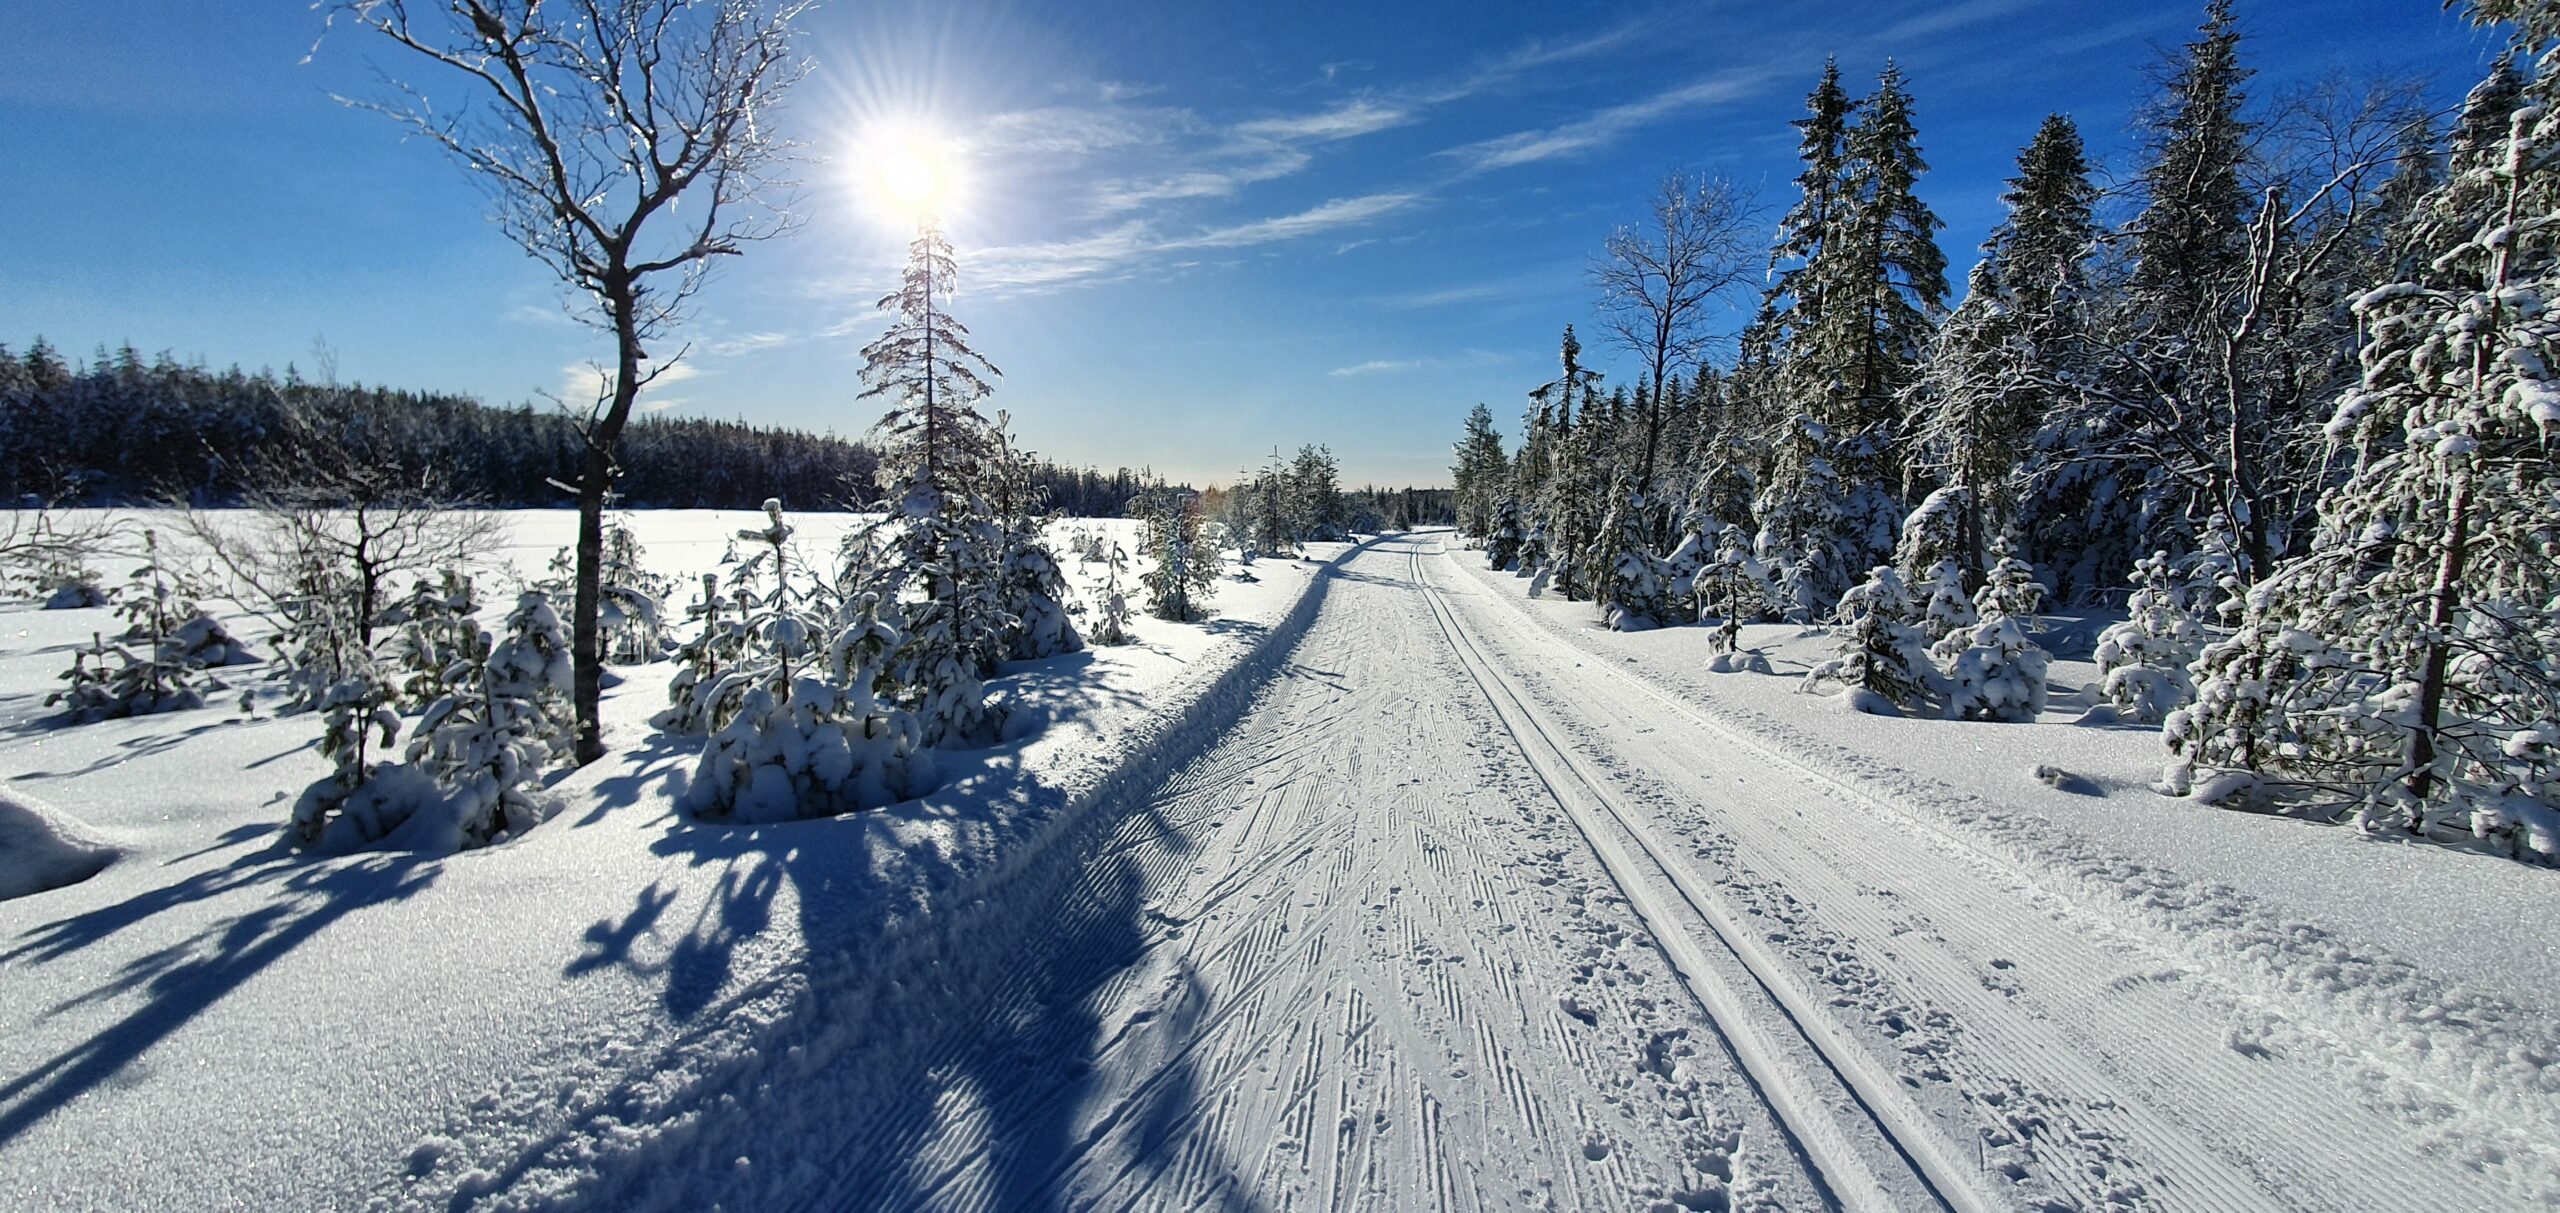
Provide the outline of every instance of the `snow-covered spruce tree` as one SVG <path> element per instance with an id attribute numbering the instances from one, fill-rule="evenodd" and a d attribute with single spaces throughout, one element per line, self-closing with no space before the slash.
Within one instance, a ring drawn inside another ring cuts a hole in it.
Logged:
<path id="1" fill-rule="evenodd" d="M 1997 554 L 1982 586 L 1974 595 L 1974 606 L 1979 616 L 1986 618 L 1996 614 L 2015 618 L 2031 630 L 2041 630 L 2037 622 L 2046 594 L 2045 587 L 2036 579 L 2034 567 L 2020 557 L 2004 542 L 1995 549 Z"/>
<path id="2" fill-rule="evenodd" d="M 1740 526 L 1728 524 L 1719 531 L 1713 558 L 1700 569 L 1693 580 L 1701 621 L 1715 624 L 1710 643 L 1715 655 L 1708 666 L 1712 672 L 1734 672 L 1746 669 L 1768 670 L 1766 660 L 1740 650 L 1740 633 L 1743 622 L 1761 617 L 1769 608 L 1775 591 L 1766 570 L 1751 553 L 1750 542 Z"/>
<path id="3" fill-rule="evenodd" d="M 1348 538 L 1348 509 L 1338 484 L 1338 465 L 1328 447 L 1310 444 L 1302 446 L 1292 463 L 1289 475 L 1290 488 L 1297 502 L 1295 512 L 1299 520 L 1301 539 L 1317 541 L 1338 541 Z"/>
<path id="4" fill-rule="evenodd" d="M 1838 546 L 1845 523 L 1840 491 L 1827 454 L 1829 431 L 1812 417 L 1798 416 L 1781 431 L 1767 485 L 1752 507 L 1761 525 L 1754 541 L 1759 561 L 1772 570 L 1778 589 L 1777 610 L 1787 622 L 1813 624 L 1837 595 L 1830 589 L 1843 578 Z"/>
<path id="5" fill-rule="evenodd" d="M 665 603 L 673 588 L 666 578 L 650 573 L 642 563 L 646 552 L 628 523 L 618 519 L 608 523 L 604 531 L 599 570 L 599 625 L 606 663 L 627 665 L 654 662 L 665 656 L 668 648 L 664 633 Z"/>
<path id="6" fill-rule="evenodd" d="M 1128 644 L 1132 639 L 1127 627 L 1130 614 L 1126 586 L 1129 558 L 1126 549 L 1115 540 L 1106 538 L 1103 542 L 1107 548 L 1100 561 L 1104 566 L 1104 580 L 1096 589 L 1095 624 L 1090 635 L 1095 643 L 1107 645 Z"/>
<path id="7" fill-rule="evenodd" d="M 1937 655 L 1950 660 L 1970 643 L 1969 633 L 1979 620 L 1966 570 L 1971 539 L 1972 495 L 1966 488 L 1951 485 L 1932 491 L 1904 520 L 1895 551 L 1895 567 L 1921 604 L 1916 626 Z"/>
<path id="8" fill-rule="evenodd" d="M 443 850 L 482 846 L 523 832 L 550 816 L 556 803 L 539 793 L 542 770 L 570 756 L 576 724 L 571 703 L 573 676 L 569 638 L 546 594 L 537 590 L 523 593 L 504 621 L 505 636 L 493 640 L 486 631 L 476 635 L 446 678 L 446 693 L 428 708 L 412 731 L 407 753 L 409 764 L 429 774 L 446 793 L 432 815 L 401 831 L 403 841 L 420 849 Z"/>
<path id="9" fill-rule="evenodd" d="M 1938 649 L 1948 657 L 1945 682 L 1948 718 L 2008 722 L 2033 722 L 2045 705 L 2050 655 L 2031 639 L 2044 590 L 2033 578 L 2033 567 L 2004 549 L 1965 613 L 1979 615 L 1975 623 L 1950 631 Z"/>
<path id="10" fill-rule="evenodd" d="M 1972 270 L 1966 300 L 1937 332 L 1919 375 L 1906 390 L 1903 403 L 1909 413 L 1907 450 L 1942 485 L 1919 509 L 1948 511 L 1941 523 L 1953 533 L 1931 539 L 1935 550 L 1927 564 L 1951 557 L 1970 573 L 1988 568 L 1991 539 L 2005 531 L 2013 517 L 2012 478 L 2040 417 L 2040 369 L 2016 317 L 2011 314 L 1988 259 Z M 1907 577 L 1919 570 L 1899 554 L 1896 562 Z"/>
<path id="11" fill-rule="evenodd" d="M 652 726 L 669 733 L 692 735 L 705 734 L 719 725 L 713 694 L 727 672 L 743 661 L 753 639 L 745 619 L 720 589 L 718 574 L 704 573 L 700 598 L 687 608 L 688 619 L 698 624 L 692 636 L 677 647 L 675 658 L 678 667 L 667 688 L 668 707 L 652 718 Z"/>
<path id="12" fill-rule="evenodd" d="M 1844 595 L 1838 607 L 1838 621 L 1842 626 L 1839 655 L 1816 665 L 1806 676 L 1804 688 L 1811 691 L 1827 680 L 1840 683 L 1849 709 L 1872 714 L 1897 715 L 1924 707 L 1938 686 L 1938 675 L 1914 622 L 1918 609 L 1907 586 L 1890 564 L 1873 567 L 1867 579 Z"/>
<path id="13" fill-rule="evenodd" d="M 1252 510 L 1249 529 L 1252 546 L 1257 555 L 1277 559 L 1300 555 L 1299 540 L 1305 529 L 1297 511 L 1298 497 L 1293 491 L 1288 470 L 1281 462 L 1276 448 L 1271 463 L 1256 478 L 1252 487 Z M 1145 517 L 1145 510 L 1135 511 Z"/>
<path id="14" fill-rule="evenodd" d="M 1649 550 L 1645 504 L 1630 475 L 1621 473 L 1610 496 L 1611 507 L 1588 557 L 1589 564 L 1596 572 L 1594 599 L 1607 626 L 1616 631 L 1643 631 L 1659 627 L 1667 613 L 1667 595 L 1664 562 Z"/>
<path id="15" fill-rule="evenodd" d="M 132 572 L 116 609 L 129 623 L 122 639 L 129 644 L 140 644 L 163 664 L 204 669 L 249 663 L 256 660 L 222 623 L 210 615 L 198 601 L 203 592 L 193 576 L 168 566 L 160 554 L 154 530 L 144 530 L 145 561 Z"/>
<path id="16" fill-rule="evenodd" d="M 1493 506 L 1491 520 L 1485 539 L 1485 549 L 1489 568 L 1505 570 L 1515 567 L 1519 561 L 1524 538 L 1519 506 L 1513 498 L 1504 495 Z"/>
<path id="17" fill-rule="evenodd" d="M 878 306 L 893 317 L 888 331 L 864 349 L 864 398 L 886 397 L 890 408 L 878 424 L 883 463 L 893 476 L 888 512 L 895 529 L 900 606 L 908 624 L 903 646 L 892 662 L 891 676 L 901 685 L 905 705 L 918 715 L 926 745 L 973 744 L 993 739 L 1002 719 L 984 701 L 983 681 L 1007 651 L 1001 587 L 1001 534 L 981 493 L 994 437 L 976 406 L 1000 371 L 970 346 L 968 332 L 946 307 L 956 276 L 955 255 L 936 223 L 920 222 L 899 287 L 882 297 Z"/>
<path id="18" fill-rule="evenodd" d="M 1489 408 L 1480 403 L 1469 412 L 1462 437 L 1455 447 L 1456 462 L 1452 466 L 1458 532 L 1462 538 L 1487 539 L 1495 524 L 1498 506 L 1508 498 L 1509 466 Z"/>
<path id="19" fill-rule="evenodd" d="M 354 584 L 323 552 L 305 551 L 297 554 L 279 609 L 284 621 L 275 643 L 283 665 L 288 709 L 315 709 L 335 693 L 335 687 L 373 665 L 374 656 L 358 617 Z"/>
<path id="20" fill-rule="evenodd" d="M 200 665 L 177 655 L 167 646 L 152 645 L 138 652 L 122 642 L 111 642 L 94 633 L 92 647 L 74 650 L 74 665 L 59 676 L 66 686 L 46 696 L 45 706 L 60 706 L 65 716 L 77 724 L 203 707 L 207 690 L 223 689 L 221 683 L 208 677 Z"/>
<path id="21" fill-rule="evenodd" d="M 1828 487 L 1817 489 L 1802 480 L 1816 465 L 1806 458 L 1779 458 L 1763 495 L 1798 503 L 1811 491 L 1833 496 L 1835 516 L 1821 538 L 1838 560 L 1806 593 L 1823 602 L 1842 591 L 1849 570 L 1889 557 L 1906 489 L 1907 462 L 1898 450 L 1901 393 L 1914 378 L 1945 294 L 1944 257 L 1935 244 L 1936 218 L 1912 191 L 1924 166 L 1918 154 L 1909 98 L 1898 70 L 1888 65 L 1873 96 L 1853 105 L 1840 91 L 1836 68 L 1828 65 L 1803 121 L 1801 199 L 1782 221 L 1769 320 L 1782 339 L 1776 380 L 1781 400 L 1819 425 L 1781 443 L 1818 431 Z M 1781 570 L 1802 564 L 1805 551 L 1763 552 Z M 1848 126 L 1851 110 L 1864 110 L 1864 122 Z"/>
<path id="22" fill-rule="evenodd" d="M 2362 383 L 2339 400 L 2330 433 L 2367 453 L 2346 482 L 2322 498 L 2319 528 L 2305 553 L 2251 589 L 2235 635 L 2208 648 L 2197 664 L 2198 702 L 2172 715 L 2165 732 L 2174 760 L 2163 784 L 2212 800 L 2254 803 L 2420 834 L 2467 832 L 2511 853 L 2560 862 L 2560 814 L 2553 810 L 2552 724 L 2560 712 L 2560 480 L 2551 474 L 2550 445 L 2560 434 L 2560 323 L 2546 302 L 2560 296 L 2560 81 L 2548 57 L 2560 37 L 2560 7 L 2543 0 L 2496 0 L 2474 6 L 2477 20 L 2512 22 L 2518 59 L 2543 65 L 2522 87 L 2526 104 L 2512 114 L 2503 154 L 2458 166 L 2448 187 L 2496 197 L 2498 205 L 2427 228 L 2432 255 L 2424 280 L 2381 285 L 2355 304 L 2372 337 L 2361 353 Z"/>
<path id="23" fill-rule="evenodd" d="M 2156 725 L 2193 700 L 2196 689 L 2188 670 L 2203 650 L 2207 637 L 2202 623 L 2184 601 L 2168 554 L 2163 550 L 2136 563 L 2127 619 L 2109 627 L 2099 635 L 2094 657 L 2102 676 L 2101 689 L 2119 719 Z"/>
<path id="24" fill-rule="evenodd" d="M 724 591 L 706 573 L 702 599 L 690 611 L 702 620 L 701 630 L 680 652 L 680 664 L 669 685 L 669 706 L 653 717 L 652 724 L 669 733 L 695 734 L 721 728 L 735 712 L 748 689 L 776 668 L 809 660 L 824 625 L 790 584 L 789 540 L 794 531 L 776 498 L 765 502 L 766 527 L 737 531 L 736 541 L 749 545 L 745 555 L 739 555 L 734 543 L 724 558 L 727 585 Z"/>
<path id="25" fill-rule="evenodd" d="M 391 615 L 399 629 L 389 643 L 390 675 L 398 679 L 398 700 L 403 707 L 422 710 L 444 694 L 444 674 L 461 658 L 481 629 L 476 617 L 480 606 L 472 578 L 456 569 L 446 568 L 433 583 L 420 577 L 407 597 L 395 605 Z"/>
<path id="26" fill-rule="evenodd" d="M 393 706 L 395 692 L 378 670 L 363 665 L 323 696 L 318 706 L 324 721 L 318 754 L 335 765 L 332 773 L 306 787 L 293 808 L 287 829 L 295 841 L 324 850 L 349 851 L 381 839 L 396 826 L 442 801 L 443 793 L 426 773 L 403 763 L 373 761 L 374 755 L 391 747 L 400 735 L 400 720 Z"/>
<path id="27" fill-rule="evenodd" d="M 1145 521 L 1141 549 L 1148 563 L 1139 578 L 1146 592 L 1149 613 L 1160 619 L 1187 621 L 1197 618 L 1214 592 L 1217 571 L 1214 553 L 1208 552 L 1201 536 L 1200 513 L 1196 499 L 1171 489 L 1159 488 L 1132 505 Z"/>
<path id="28" fill-rule="evenodd" d="M 1079 651 L 1083 646 L 1068 609 L 1070 595 L 1063 572 L 1043 533 L 1050 519 L 1044 491 L 1032 479 L 1029 453 L 1018 450 L 1009 437 L 1007 416 L 1000 412 L 994 430 L 995 446 L 990 467 L 991 500 L 1000 537 L 1000 608 L 1006 621 L 1006 656 L 1015 659 L 1039 659 Z M 1214 539 L 1207 544 L 1213 555 L 1219 545 Z"/>
<path id="29" fill-rule="evenodd" d="M 820 662 L 784 662 L 764 672 L 746 689 L 736 713 L 711 737 L 681 804 L 685 811 L 699 817 L 758 823 L 834 815 L 887 805 L 919 795 L 931 787 L 933 766 L 918 718 L 899 704 L 886 669 L 905 642 L 896 629 L 896 602 L 864 590 L 846 604 L 847 623 L 834 635 Z"/>
<path id="30" fill-rule="evenodd" d="M 1550 586 L 1572 601 L 1591 597 L 1597 590 L 1601 569 L 1591 556 L 1599 535 L 1607 492 L 1604 442 L 1609 436 L 1594 416 L 1593 399 L 1585 396 L 1581 421 L 1577 423 L 1569 412 L 1559 411 L 1544 499 L 1539 509 L 1545 528 L 1542 538 L 1546 558 L 1538 570 L 1535 594 Z"/>

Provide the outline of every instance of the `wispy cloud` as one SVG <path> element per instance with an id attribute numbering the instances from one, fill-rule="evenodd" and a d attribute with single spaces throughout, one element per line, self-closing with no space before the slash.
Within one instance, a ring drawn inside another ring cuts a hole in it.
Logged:
<path id="1" fill-rule="evenodd" d="M 1520 132 L 1450 148 L 1439 154 L 1456 159 L 1466 174 L 1481 173 L 1573 155 L 1611 144 L 1637 129 L 1696 108 L 1737 100 L 1752 93 L 1778 76 L 1778 67 L 1765 64 L 1723 72 L 1655 93 L 1649 97 L 1601 109 L 1584 118 L 1550 127 Z"/>
<path id="2" fill-rule="evenodd" d="M 1488 302 L 1545 294 L 1580 281 L 1585 270 L 1579 263 L 1560 263 L 1495 278 L 1379 297 L 1376 302 L 1394 309 L 1413 310 Z"/>
<path id="3" fill-rule="evenodd" d="M 1412 119 L 1412 114 L 1403 107 L 1361 99 L 1318 113 L 1245 122 L 1233 128 L 1237 136 L 1291 141 L 1329 141 L 1355 137 L 1402 125 Z"/>
<path id="4" fill-rule="evenodd" d="M 1335 368 L 1327 372 L 1329 378 L 1348 378 L 1425 371 L 1435 371 L 1492 365 L 1511 360 L 1506 356 L 1492 351 L 1470 348 L 1451 356 L 1414 357 L 1373 360 Z"/>
<path id="5" fill-rule="evenodd" d="M 1167 244 L 1166 248 L 1229 248 L 1291 240 L 1344 226 L 1360 224 L 1414 206 L 1423 196 L 1412 192 L 1390 192 L 1333 200 L 1294 214 L 1231 225 Z"/>
<path id="6" fill-rule="evenodd" d="M 1143 220 L 1132 220 L 1100 232 L 1070 240 L 987 249 L 975 255 L 972 279 L 986 287 L 1017 292 L 1089 279 L 1118 280 L 1148 258 L 1190 250 L 1243 248 L 1286 242 L 1368 222 L 1411 207 L 1423 200 L 1419 193 L 1396 192 L 1337 199 L 1290 214 L 1224 225 L 1186 234 L 1165 235 Z"/>

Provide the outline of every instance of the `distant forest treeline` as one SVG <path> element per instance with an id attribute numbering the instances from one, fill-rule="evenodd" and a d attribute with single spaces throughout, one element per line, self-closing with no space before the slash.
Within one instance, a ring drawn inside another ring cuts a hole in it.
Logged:
<path id="1" fill-rule="evenodd" d="M 499 507 L 566 506 L 572 497 L 554 484 L 572 482 L 581 463 L 576 419 L 556 409 L 486 406 L 468 397 L 306 381 L 289 368 L 284 375 L 181 364 L 165 353 L 146 361 L 131 347 L 99 351 L 86 365 L 69 364 L 40 337 L 21 355 L 0 344 L 0 494 L 13 503 L 31 497 L 64 503 L 119 504 L 174 498 L 219 505 L 240 495 L 247 472 L 313 430 L 413 467 L 438 469 L 461 496 Z M 632 506 L 673 508 L 751 508 L 776 495 L 800 509 L 876 500 L 877 453 L 867 445 L 828 435 L 697 418 L 647 417 L 634 420 L 621 441 L 617 493 Z M 1144 469 L 1105 472 L 1036 461 L 1033 475 L 1061 513 L 1117 517 L 1156 478 Z"/>

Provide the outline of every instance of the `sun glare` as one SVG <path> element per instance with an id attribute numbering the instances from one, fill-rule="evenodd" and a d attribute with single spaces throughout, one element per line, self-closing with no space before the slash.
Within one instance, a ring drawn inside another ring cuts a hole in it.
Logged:
<path id="1" fill-rule="evenodd" d="M 889 122 L 874 128 L 861 142 L 857 170 L 865 200 L 882 221 L 902 228 L 945 217 L 961 202 L 962 185 L 957 144 L 931 127 L 911 122 Z"/>

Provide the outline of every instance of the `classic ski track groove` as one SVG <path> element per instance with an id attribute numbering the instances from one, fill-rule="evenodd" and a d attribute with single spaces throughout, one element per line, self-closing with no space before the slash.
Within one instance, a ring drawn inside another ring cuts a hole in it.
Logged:
<path id="1" fill-rule="evenodd" d="M 1664 941 L 1677 970 L 1732 1043 L 1743 1064 L 1824 1174 L 1834 1196 L 1847 1208 L 1888 1210 L 1914 1208 L 1921 1201 L 1971 1213 L 1998 1207 L 1972 1189 L 1970 1178 L 1938 1156 L 1937 1135 L 1923 1127 L 1922 1114 L 1863 1063 L 1863 1055 L 1837 1040 L 1774 967 L 1738 937 L 1739 932 L 1683 875 L 1633 816 L 1617 807 L 1600 777 L 1549 731 L 1507 675 L 1477 646 L 1425 573 L 1420 547 L 1408 548 L 1412 579 L 1446 636 L 1556 798 L 1569 811 L 1655 937 Z M 1698 935 L 1711 937 L 1731 959 L 1722 965 L 1709 956 Z M 1911 1166 L 1903 1175 L 1879 1164 L 1888 1153 Z M 1660 897 L 1655 885 L 1668 884 L 1675 897 Z M 1854 1105 L 1859 1115 L 1841 1116 L 1842 1104 Z M 1733 981 L 1736 966 L 1747 980 Z"/>

